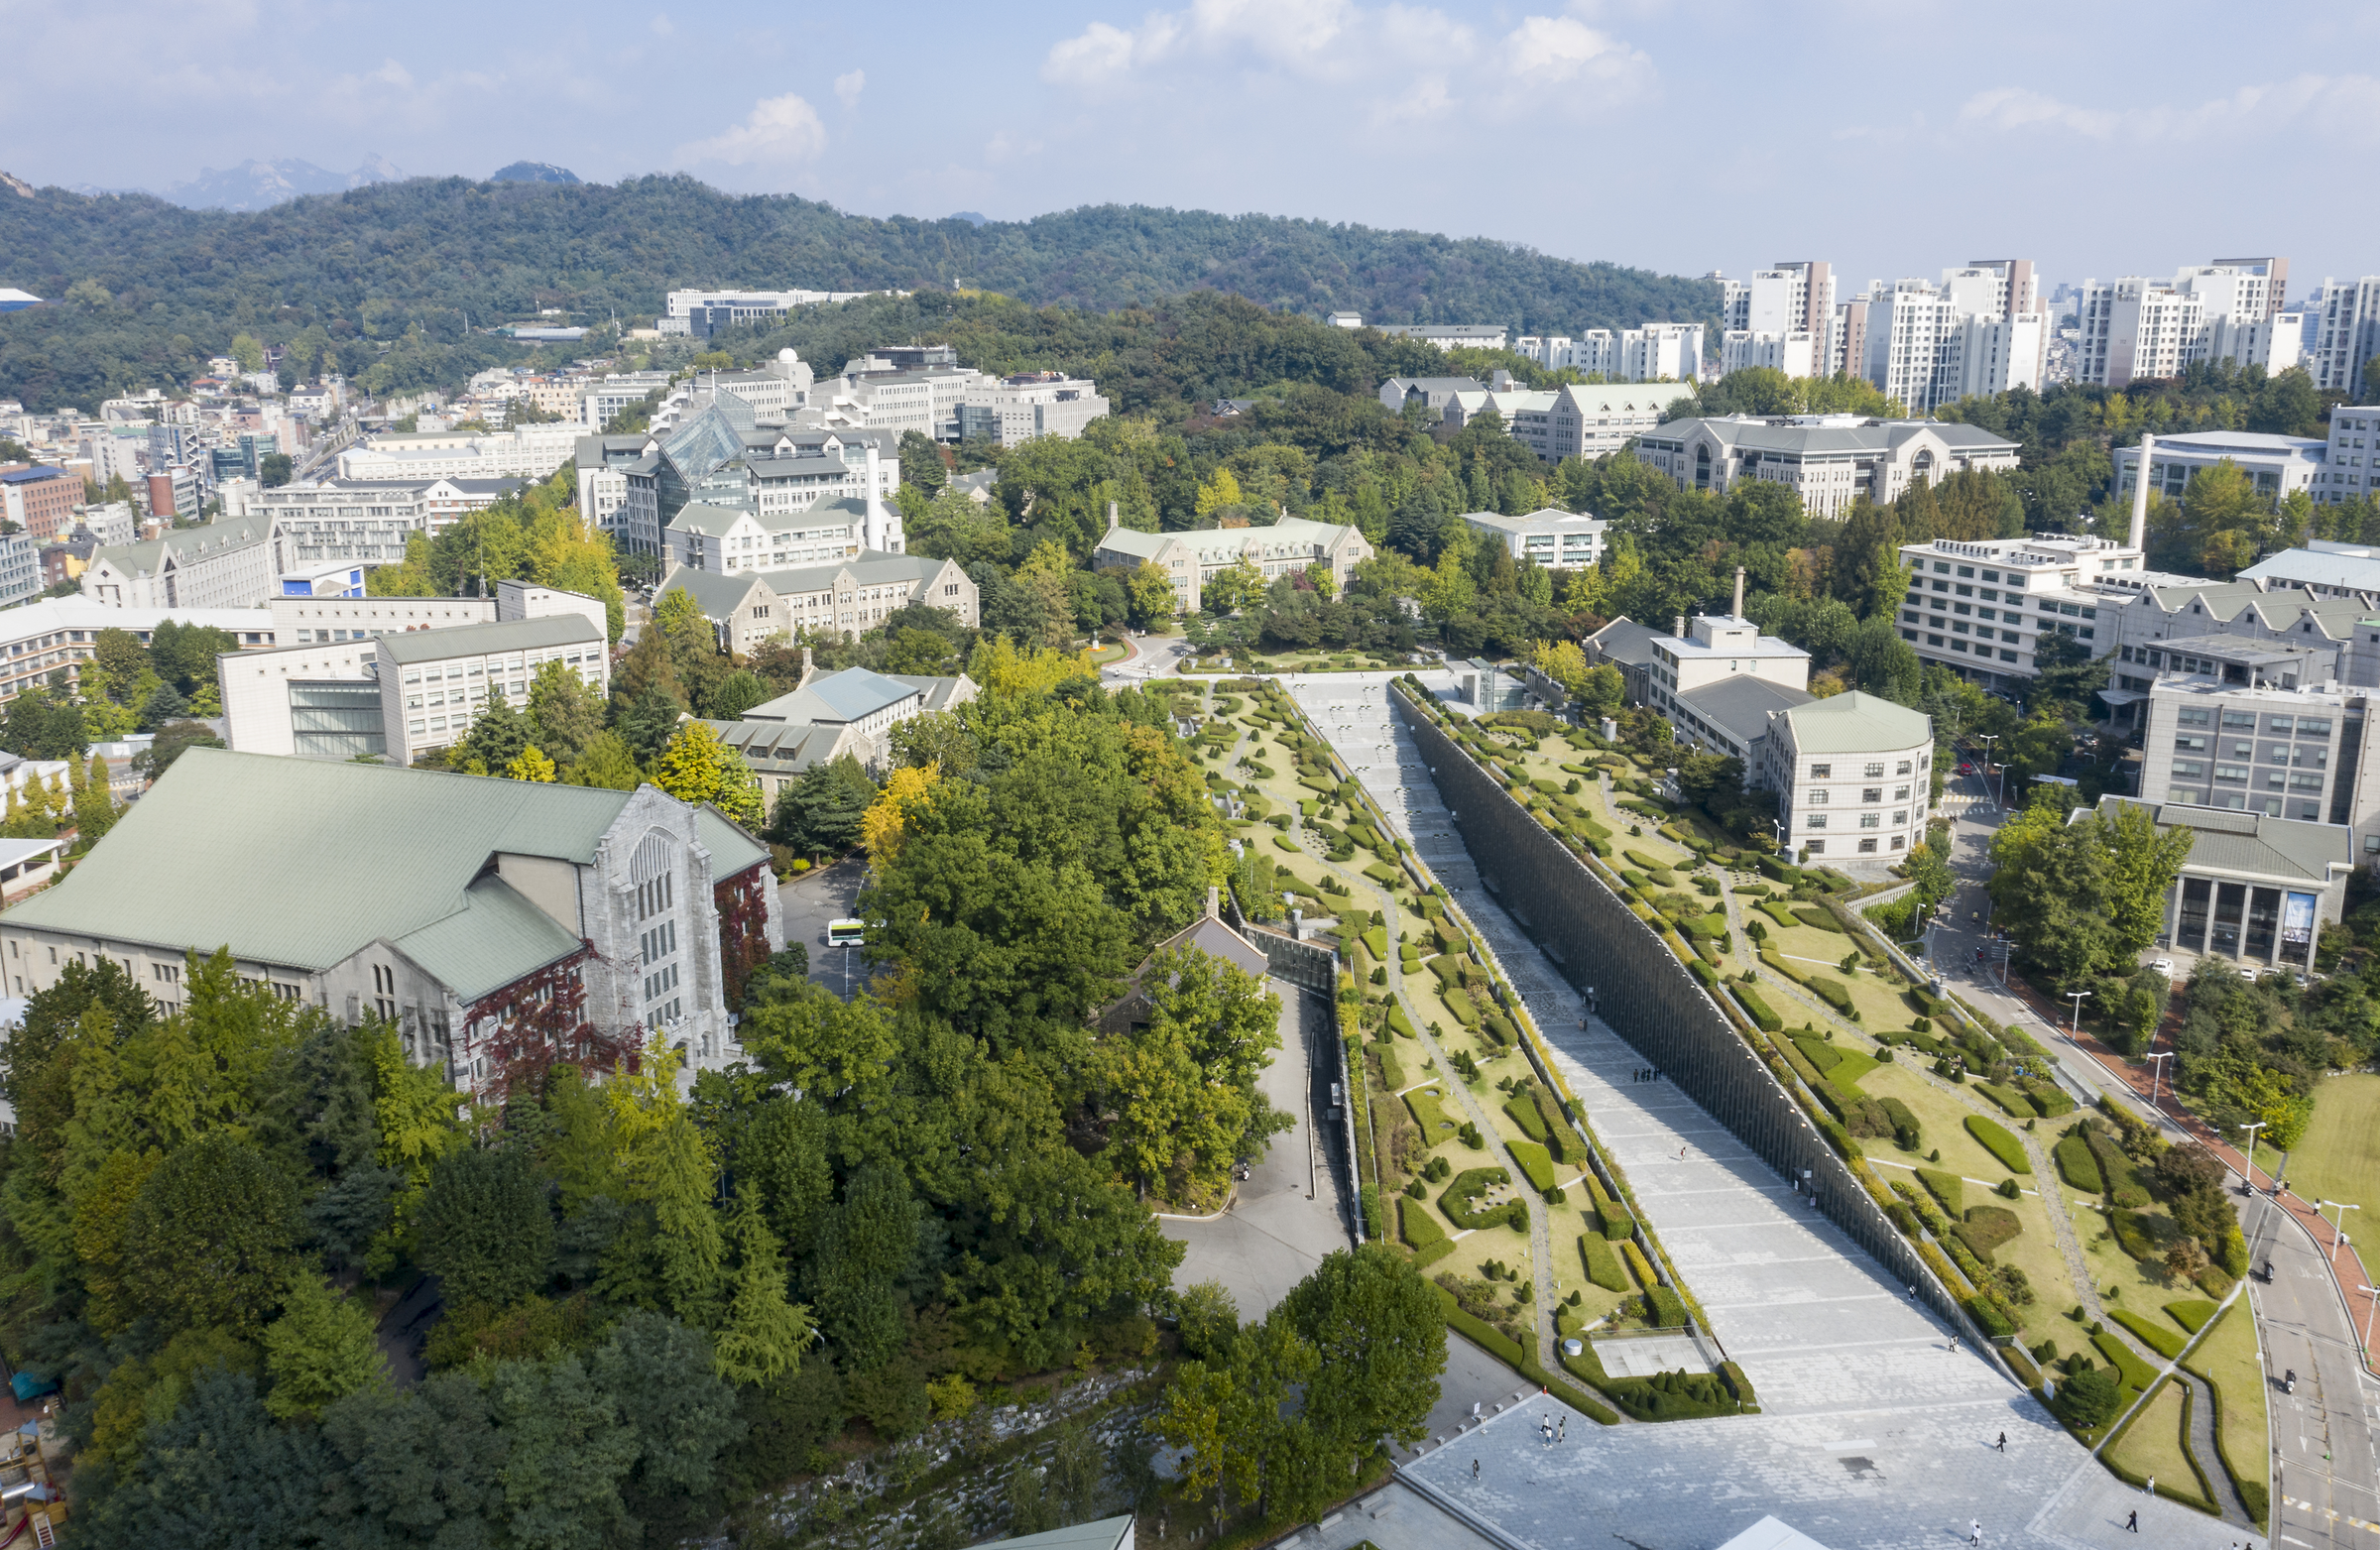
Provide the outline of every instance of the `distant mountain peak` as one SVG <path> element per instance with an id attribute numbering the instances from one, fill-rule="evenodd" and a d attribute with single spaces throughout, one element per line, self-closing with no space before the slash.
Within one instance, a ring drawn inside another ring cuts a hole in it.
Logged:
<path id="1" fill-rule="evenodd" d="M 575 185 L 582 181 L 568 170 L 552 164 L 539 162 L 518 161 L 491 174 L 490 181 L 505 181 Z"/>
<path id="2" fill-rule="evenodd" d="M 950 218 L 966 221 L 979 228 L 988 224 L 988 217 L 978 212 L 970 211 L 954 212 Z"/>
<path id="3" fill-rule="evenodd" d="M 376 153 L 369 156 L 350 174 L 336 174 L 298 158 L 267 161 L 249 160 L 223 172 L 204 167 L 196 179 L 174 184 L 161 191 L 164 198 L 186 207 L 247 211 L 260 210 L 305 194 L 340 192 L 380 182 L 405 180 L 407 174 Z"/>

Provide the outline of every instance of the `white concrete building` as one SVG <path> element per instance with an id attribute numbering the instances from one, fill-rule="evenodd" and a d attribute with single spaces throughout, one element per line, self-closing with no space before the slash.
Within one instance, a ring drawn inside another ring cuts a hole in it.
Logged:
<path id="1" fill-rule="evenodd" d="M 1320 565 L 1343 591 L 1351 580 L 1354 568 L 1375 552 L 1357 528 L 1288 517 L 1270 526 L 1149 534 L 1120 527 L 1113 521 L 1092 554 L 1092 568 L 1134 567 L 1147 560 L 1166 572 L 1173 585 L 1180 614 L 1200 610 L 1203 584 L 1220 571 L 1247 559 L 1266 584 L 1282 575 Z"/>
<path id="2" fill-rule="evenodd" d="M 2313 495 L 2318 503 L 2335 505 L 2380 495 L 2380 406 L 2340 406 L 2331 411 L 2327 439 L 2321 450 L 2322 469 L 2316 474 Z"/>
<path id="3" fill-rule="evenodd" d="M 1948 343 L 1959 334 L 1962 315 L 1950 295 L 1921 280 L 1902 280 L 1890 286 L 1877 286 L 1868 297 L 1865 356 L 1859 373 L 1871 385 L 1915 414 L 1923 415 L 1945 400 L 1940 369 Z"/>
<path id="4" fill-rule="evenodd" d="M 1544 416 L 1544 446 L 1538 449 L 1541 457 L 1554 463 L 1570 457 L 1591 459 L 1619 450 L 1630 440 L 1659 426 L 1665 404 L 1677 396 L 1679 389 L 1659 384 L 1567 385 L 1558 391 Z"/>
<path id="5" fill-rule="evenodd" d="M 1527 560 L 1547 568 L 1583 568 L 1601 560 L 1607 523 L 1599 518 L 1548 508 L 1515 518 L 1488 512 L 1464 513 L 1461 520 L 1476 532 L 1506 546 L 1515 560 Z"/>
<path id="6" fill-rule="evenodd" d="M 2019 687 L 2037 673 L 2036 652 L 2044 636 L 2058 631 L 2071 635 L 2096 658 L 2115 650 L 2114 614 L 2134 595 L 2098 581 L 2142 568 L 2140 548 L 2086 537 L 2037 535 L 2023 538 L 1968 542 L 1945 539 L 1901 547 L 1911 580 L 1899 616 L 1900 633 L 1924 661 L 1938 662 L 1989 688 Z"/>
<path id="7" fill-rule="evenodd" d="M 1835 306 L 1836 284 L 1831 265 L 1825 261 L 1783 261 L 1767 269 L 1753 272 L 1748 282 L 1735 282 L 1716 275 L 1722 290 L 1721 314 L 1725 331 L 1779 335 L 1802 331 L 1822 339 Z"/>
<path id="8" fill-rule="evenodd" d="M 78 581 L 84 598 L 107 606 L 156 609 L 254 609 L 276 592 L 276 565 L 269 521 L 260 516 L 221 519 L 205 527 L 167 530 L 155 538 L 122 546 L 97 549 Z"/>
<path id="9" fill-rule="evenodd" d="M 1777 371 L 1791 378 L 1806 378 L 1817 375 L 1819 342 L 1808 329 L 1798 329 L 1787 332 L 1765 332 L 1731 329 L 1722 334 L 1721 373 L 1723 377 L 1737 371 L 1757 368 Z"/>
<path id="10" fill-rule="evenodd" d="M 1914 480 L 1931 484 L 1961 469 L 2007 471 L 2018 466 L 2019 447 L 1971 425 L 1926 420 L 1879 420 L 1844 415 L 1755 418 L 1748 417 L 1702 417 L 1674 420 L 1639 435 L 1634 454 L 1687 488 L 1725 494 L 1738 478 L 1756 478 L 1790 486 L 1813 516 L 1841 517 L 1862 493 L 1881 505 L 1898 498 Z"/>
<path id="11" fill-rule="evenodd" d="M 2170 281 L 2131 277 L 2109 282 L 2084 281 L 2078 312 L 2082 335 L 2075 363 L 2075 380 L 2118 389 L 2134 380 L 2176 377 L 2190 365 L 2230 359 L 2236 366 L 2261 365 L 2272 375 L 2300 363 L 2301 345 L 2297 332 L 2278 323 L 2288 274 L 2285 258 L 2224 260 L 2181 269 Z"/>
<path id="12" fill-rule="evenodd" d="M 2316 387 L 2356 399 L 2367 397 L 2373 385 L 2365 382 L 2364 364 L 2380 352 L 2380 275 L 2349 281 L 2325 280 L 2311 303 L 2316 310 L 2307 362 Z"/>
<path id="13" fill-rule="evenodd" d="M 2190 481 L 2202 472 L 2227 460 L 2250 476 L 2259 495 L 2276 502 L 2299 490 L 2314 492 L 2325 467 L 2327 445 L 2323 440 L 2246 431 L 2213 431 L 2155 436 L 2150 456 L 2150 491 L 2179 502 L 2185 495 Z M 2114 451 L 2115 493 L 2126 500 L 2131 496 L 2139 469 L 2140 449 L 2137 445 Z"/>
<path id="14" fill-rule="evenodd" d="M 983 379 L 970 386 L 958 410 L 960 438 L 987 438 L 1013 447 L 1043 434 L 1075 439 L 1091 421 L 1109 415 L 1110 404 L 1091 381 L 1052 371 L 1023 373 L 998 379 Z"/>
<path id="15" fill-rule="evenodd" d="M 884 292 L 846 293 L 808 290 L 747 291 L 724 289 L 681 289 L 668 292 L 664 310 L 655 323 L 659 335 L 708 337 L 719 328 L 771 321 L 782 317 L 798 307 L 845 301 Z"/>
<path id="16" fill-rule="evenodd" d="M 1763 636 L 1752 622 L 1740 616 L 1699 616 L 1692 621 L 1678 618 L 1675 633 L 1650 639 L 1647 704 L 1666 715 L 1672 714 L 1681 698 L 1721 683 L 1746 678 L 1806 693 L 1811 654 L 1776 637 Z"/>
<path id="17" fill-rule="evenodd" d="M 1933 764 L 1931 717 L 1875 695 L 1855 690 L 1771 712 L 1769 733 L 1762 741 L 1758 775 L 1746 781 L 1777 791 L 1783 844 L 1789 853 L 1829 865 L 1896 862 L 1925 840 Z"/>
<path id="18" fill-rule="evenodd" d="M 797 632 L 834 632 L 850 638 L 882 624 L 891 614 L 913 604 L 943 609 L 970 629 L 980 623 L 980 590 L 955 561 L 919 555 L 864 551 L 843 561 L 774 571 L 711 572 L 677 565 L 667 573 L 654 597 L 683 590 L 712 623 L 722 650 L 741 655 L 770 640 L 788 640 Z"/>
<path id="19" fill-rule="evenodd" d="M 140 645 L 150 645 L 159 626 L 169 621 L 224 631 L 242 649 L 266 649 L 276 644 L 274 618 L 265 608 L 225 609 L 103 604 L 82 596 L 39 599 L 16 608 L 0 610 L 0 703 L 61 671 L 70 686 L 79 682 L 80 664 L 93 656 L 98 634 L 105 629 L 125 629 Z"/>
<path id="20" fill-rule="evenodd" d="M 608 632 L 608 611 L 601 599 L 519 580 L 498 581 L 494 597 L 396 597 L 327 598 L 274 597 L 265 607 L 278 645 L 315 645 L 365 641 L 386 635 L 413 633 L 499 621 L 575 615 Z"/>
<path id="21" fill-rule="evenodd" d="M 906 545 L 898 509 L 877 498 L 841 497 L 798 508 L 751 510 L 691 502 L 678 513 L 665 534 L 667 559 L 671 564 L 720 573 L 777 570 L 837 562 L 865 551 L 901 553 Z"/>
<path id="22" fill-rule="evenodd" d="M 478 432 L 448 431 L 378 435 L 337 455 L 338 476 L 344 480 L 401 481 L 507 478 L 542 480 L 570 460 L 586 427 L 574 422 L 520 425 L 508 431 Z"/>
<path id="23" fill-rule="evenodd" d="M 1446 408 L 1459 394 L 1485 392 L 1487 386 L 1470 377 L 1409 378 L 1398 377 L 1385 380 L 1378 391 L 1378 397 L 1383 407 L 1392 415 L 1401 413 L 1409 402 L 1418 402 L 1433 420 L 1441 417 Z"/>
<path id="24" fill-rule="evenodd" d="M 1392 337 L 1407 338 L 1434 345 L 1442 349 L 1465 348 L 1503 349 L 1509 336 L 1509 329 L 1499 325 L 1423 324 L 1402 325 L 1372 324 L 1378 331 Z"/>
<path id="25" fill-rule="evenodd" d="M 517 710 L 526 709 L 530 682 L 545 662 L 562 662 L 601 697 L 609 694 L 609 654 L 604 627 L 573 612 L 379 637 L 372 644 L 371 673 L 377 687 L 388 758 L 410 767 L 423 752 L 456 744 L 493 700 L 503 698 Z M 253 675 L 265 671 L 241 658 L 232 662 L 231 670 Z"/>
<path id="26" fill-rule="evenodd" d="M 2038 392 L 2042 388 L 2047 352 L 2048 320 L 2043 312 L 1963 314 L 1945 344 L 1936 386 L 1937 402 L 1956 402 L 1959 398 L 2006 393 L 2020 386 Z"/>

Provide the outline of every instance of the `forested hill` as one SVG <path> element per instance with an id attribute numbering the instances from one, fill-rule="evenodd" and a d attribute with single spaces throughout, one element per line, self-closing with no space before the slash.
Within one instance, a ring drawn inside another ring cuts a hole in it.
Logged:
<path id="1" fill-rule="evenodd" d="M 350 372 L 398 349 L 416 357 L 399 377 L 435 380 L 523 352 L 462 330 L 558 306 L 580 323 L 654 315 L 671 287 L 710 285 L 855 290 L 890 287 L 993 290 L 1024 300 L 1104 311 L 1209 287 L 1310 314 L 1350 308 L 1376 322 L 1493 322 L 1553 333 L 1711 317 L 1718 296 L 1710 282 L 1558 259 L 1505 243 L 1294 219 L 1105 205 L 1015 222 L 861 218 L 797 196 L 729 196 L 686 177 L 652 177 L 608 186 L 416 179 L 298 199 L 258 212 L 190 211 L 145 195 L 88 197 L 54 188 L 0 199 L 0 282 L 66 303 L 0 317 L 0 394 L 39 407 L 95 401 L 125 388 L 185 379 L 243 328 L 272 343 L 320 325 Z"/>

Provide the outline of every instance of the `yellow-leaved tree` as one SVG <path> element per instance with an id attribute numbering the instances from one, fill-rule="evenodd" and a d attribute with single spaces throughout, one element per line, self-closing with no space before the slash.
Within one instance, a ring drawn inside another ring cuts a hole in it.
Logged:
<path id="1" fill-rule="evenodd" d="M 930 801 L 932 789 L 941 780 L 938 763 L 921 767 L 902 767 L 892 772 L 874 803 L 862 814 L 862 839 L 873 861 L 881 865 L 891 860 L 897 852 L 910 814 Z"/>
<path id="2" fill-rule="evenodd" d="M 671 796 L 690 803 L 709 802 L 728 817 L 754 831 L 764 822 L 759 781 L 738 750 L 723 743 L 708 725 L 697 720 L 683 723 L 665 747 L 652 775 L 653 783 Z"/>

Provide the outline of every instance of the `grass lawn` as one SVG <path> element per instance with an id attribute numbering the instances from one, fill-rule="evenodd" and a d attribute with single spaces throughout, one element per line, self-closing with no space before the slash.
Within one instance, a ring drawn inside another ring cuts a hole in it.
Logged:
<path id="1" fill-rule="evenodd" d="M 2086 1203 L 2089 1198 L 2068 1195 L 2076 1235 L 2102 1298 L 2111 1306 L 2121 1306 L 2142 1317 L 2166 1322 L 2160 1310 L 2167 1302 L 2203 1295 L 2194 1285 L 2167 1281 L 2161 1265 L 2153 1267 L 2131 1258 L 2116 1243 L 2103 1211 Z"/>
<path id="2" fill-rule="evenodd" d="M 2346 1218 L 2351 1248 L 2370 1233 L 2380 1242 L 2380 1074 L 2351 1074 L 2326 1078 L 2317 1087 L 2313 1118 L 2299 1146 L 2289 1154 L 2287 1181 L 2294 1191 L 2308 1200 L 2340 1200 L 2362 1208 Z M 2259 1145 L 2256 1160 L 2260 1169 L 2279 1169 L 2282 1158 L 2273 1148 Z M 2337 1214 L 2324 1212 L 2326 1222 Z"/>
<path id="3" fill-rule="evenodd" d="M 1859 1090 L 1875 1098 L 1893 1097 L 1905 1103 L 1920 1121 L 1925 1153 L 1940 1149 L 1941 1162 L 1928 1164 L 1968 1178 L 1987 1181 L 1986 1190 L 2008 1175 L 2008 1170 L 1964 1129 L 1963 1120 L 1969 1111 L 1956 1103 L 1901 1059 L 1869 1072 L 1859 1083 Z M 1924 1162 L 1925 1155 L 1900 1153 L 1886 1137 L 1862 1143 L 1874 1157 Z M 1969 1191 L 1979 1201 L 1985 1196 L 1970 1184 Z"/>
<path id="4" fill-rule="evenodd" d="M 2269 1448 L 2266 1388 L 2249 1302 L 2244 1296 L 2233 1304 L 2186 1361 L 2188 1369 L 2219 1388 L 2219 1426 L 2221 1446 L 2232 1467 L 2244 1473 L 2249 1483 L 2263 1485 Z"/>
<path id="5" fill-rule="evenodd" d="M 2197 1495 L 2198 1489 L 2181 1436 L 2185 1389 L 2178 1383 L 2168 1382 L 2153 1396 L 2109 1453 L 2108 1458 L 2139 1476 L 2165 1484 L 2187 1495 Z"/>

